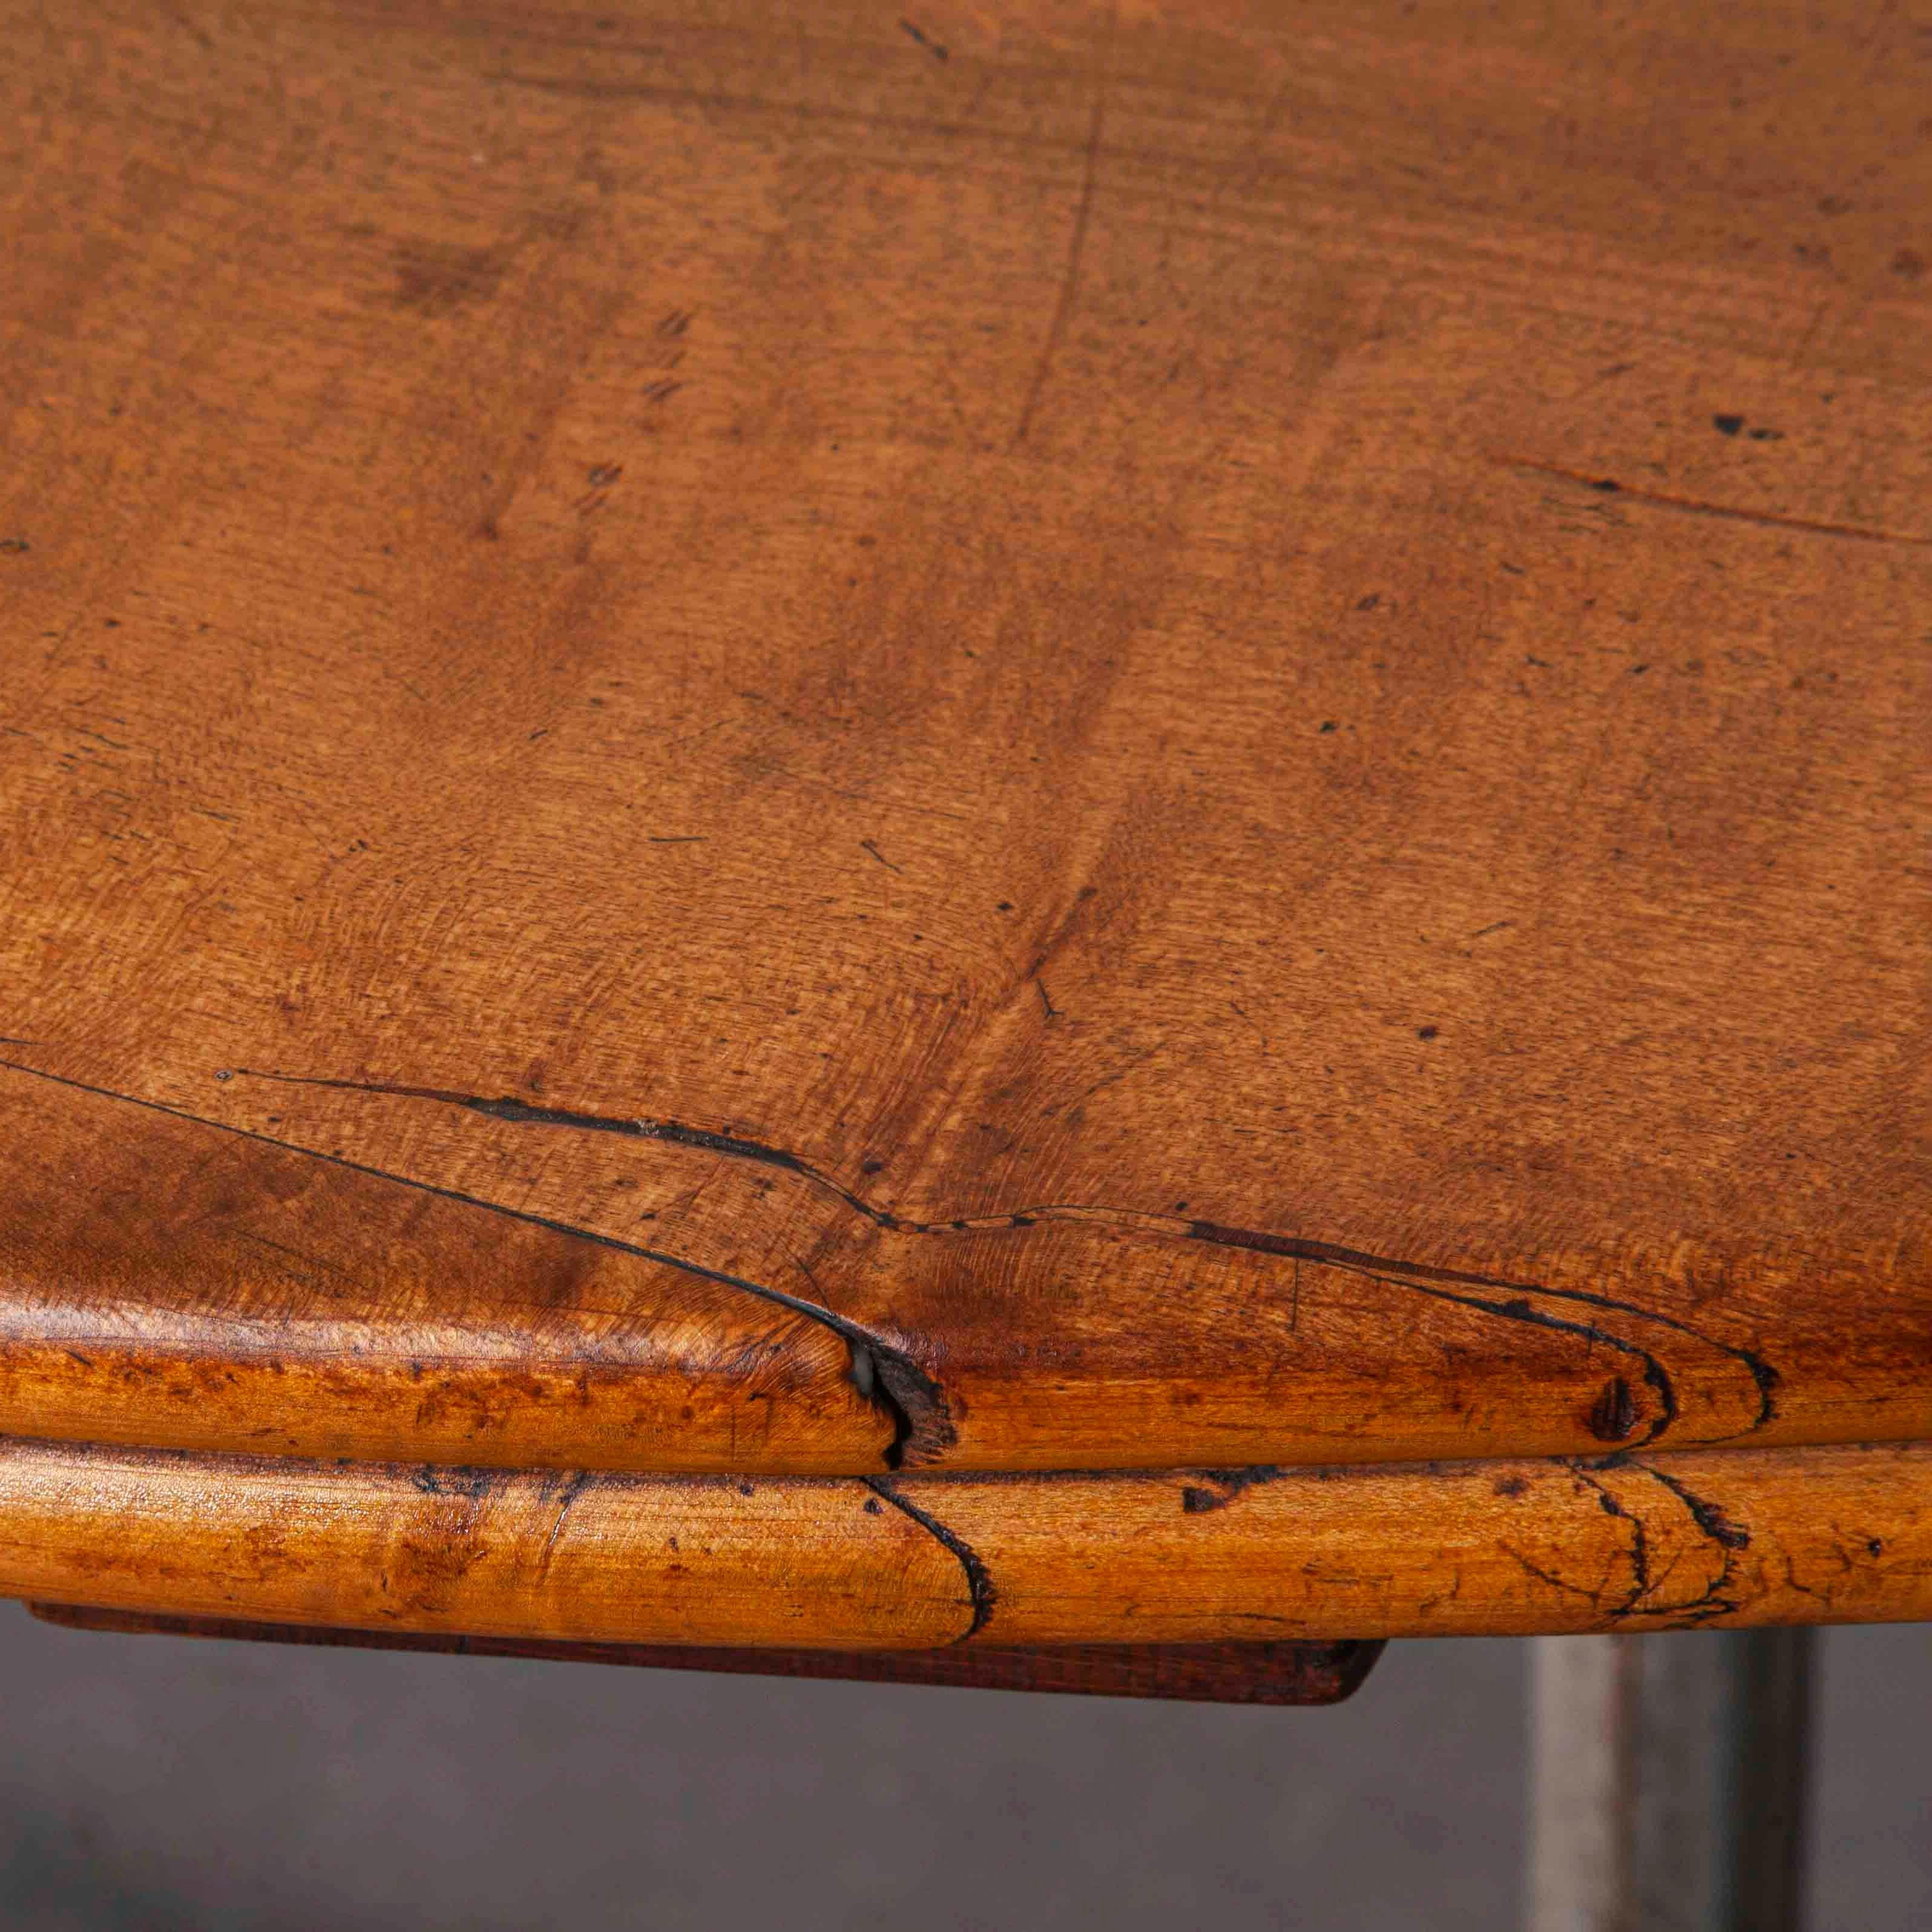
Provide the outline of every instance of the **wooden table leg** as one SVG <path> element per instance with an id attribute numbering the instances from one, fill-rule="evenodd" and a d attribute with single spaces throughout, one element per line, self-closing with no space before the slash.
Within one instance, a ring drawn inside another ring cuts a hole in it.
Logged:
<path id="1" fill-rule="evenodd" d="M 1813 1633 L 1804 1628 L 1622 1636 L 1546 1637 L 1533 1640 L 1528 1932 L 1797 1932 L 1801 1922 L 1804 1813 Z"/>

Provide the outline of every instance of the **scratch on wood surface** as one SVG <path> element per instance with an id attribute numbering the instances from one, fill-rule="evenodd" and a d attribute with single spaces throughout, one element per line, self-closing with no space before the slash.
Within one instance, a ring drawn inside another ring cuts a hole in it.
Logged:
<path id="1" fill-rule="evenodd" d="M 1107 93 L 1106 58 L 1111 50 L 1112 27 L 1107 46 L 1103 48 L 1082 163 L 1082 171 L 1066 261 L 1046 338 L 1012 437 L 1015 448 L 1026 442 L 1051 372 L 1063 342 L 1077 296 L 1093 203 L 1098 159 L 1104 130 Z"/>
<path id="2" fill-rule="evenodd" d="M 572 1472 L 564 1481 L 556 1510 L 541 1552 L 537 1570 L 539 1580 L 547 1576 L 557 1540 L 574 1504 L 592 1479 L 588 1471 L 578 1471 Z"/>
<path id="3" fill-rule="evenodd" d="M 1491 460 L 1516 471 L 1554 476 L 1573 482 L 1604 494 L 1682 513 L 1816 536 L 1922 547 L 1932 546 L 1932 537 L 1715 504 L 1699 499 L 1654 490 L 1547 461 L 1498 455 Z"/>
<path id="4" fill-rule="evenodd" d="M 950 58 L 950 50 L 946 46 L 934 40 L 910 20 L 902 19 L 899 22 L 901 28 L 912 40 L 929 52 L 936 61 L 944 64 Z"/>

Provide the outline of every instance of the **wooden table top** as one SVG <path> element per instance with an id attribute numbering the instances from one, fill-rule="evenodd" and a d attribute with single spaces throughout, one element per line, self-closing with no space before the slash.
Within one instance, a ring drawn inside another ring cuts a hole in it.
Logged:
<path id="1" fill-rule="evenodd" d="M 461 1466 L 488 1486 L 730 1476 L 755 1495 L 834 1492 L 918 1536 L 922 1480 L 1140 1470 L 1204 1536 L 1286 1492 L 1253 1471 L 1512 1458 L 1616 1532 L 1616 1474 L 1688 1452 L 1848 1470 L 1932 1538 L 1932 1483 L 1931 1438 L 1932 519 L 1932 164 L 1920 28 L 1870 10 L 1298 6 L 818 6 L 187 4 L 97 8 L 19 29 L 3 73 L 0 772 L 9 915 L 0 932 L 0 1430 L 28 1438 L 14 1494 L 41 1496 L 46 1456 L 254 1495 L 325 1464 Z M 1496 1581 L 1468 1628 L 1558 1628 L 1565 1600 Z M 159 1594 L 0 1577 L 18 1592 L 223 1616 L 240 1599 Z M 1916 1556 L 1846 1598 L 1850 1615 L 1932 1614 Z M 549 1616 L 552 1636 L 755 1642 L 764 1623 L 592 1628 Z M 1315 1593 L 1308 1634 L 1372 1636 L 1412 1624 Z M 316 1595 L 238 1613 L 326 1621 Z M 1149 1641 L 1220 1640 L 1178 1614 Z"/>

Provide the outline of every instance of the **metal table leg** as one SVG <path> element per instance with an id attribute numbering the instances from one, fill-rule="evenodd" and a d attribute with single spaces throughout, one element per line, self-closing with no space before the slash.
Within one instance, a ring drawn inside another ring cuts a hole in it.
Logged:
<path id="1" fill-rule="evenodd" d="M 1531 1832 L 1528 1932 L 1799 1932 L 1804 1804 L 1813 1632 L 1792 1629 L 1533 1639 Z"/>

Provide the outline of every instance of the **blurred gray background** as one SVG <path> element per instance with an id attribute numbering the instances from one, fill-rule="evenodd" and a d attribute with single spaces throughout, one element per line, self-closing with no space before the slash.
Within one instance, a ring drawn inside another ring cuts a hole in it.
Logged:
<path id="1" fill-rule="evenodd" d="M 424 1928 L 822 1930 L 895 1924 L 933 1932 L 1280 1928 L 1506 1931 L 1515 1922 L 1522 1846 L 1526 1647 L 1499 1640 L 1395 1643 L 1354 1700 L 1332 1710 L 1253 1710 L 214 1642 L 59 1630 L 0 1604 L 4 1732 L 0 1734 L 0 1922 L 13 1932 Z M 1814 1932 L 1932 1928 L 1932 1625 L 1827 1633 L 1814 1804 Z"/>

